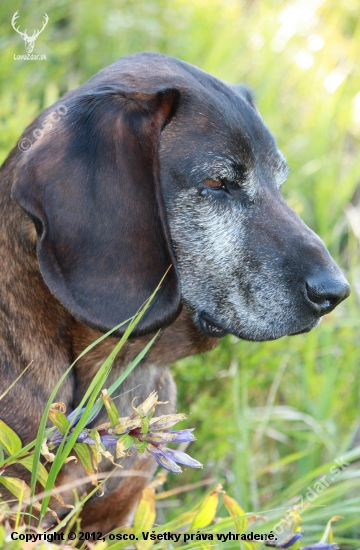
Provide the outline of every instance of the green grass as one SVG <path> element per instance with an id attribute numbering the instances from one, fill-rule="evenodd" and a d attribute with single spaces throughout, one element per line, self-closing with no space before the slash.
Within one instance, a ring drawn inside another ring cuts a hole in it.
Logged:
<path id="1" fill-rule="evenodd" d="M 344 211 L 359 184 L 360 162 L 360 112 L 354 97 L 359 93 L 360 5 L 358 0 L 313 2 L 262 0 L 244 1 L 166 0 L 140 1 L 110 0 L 100 3 L 57 1 L 15 4 L 5 0 L 1 4 L 0 121 L 0 160 L 5 159 L 9 151 L 17 142 L 24 128 L 45 107 L 66 91 L 75 87 L 120 56 L 144 50 L 158 51 L 179 57 L 230 82 L 243 81 L 253 87 L 260 112 L 274 134 L 291 167 L 291 173 L 283 192 L 289 203 L 323 239 L 348 276 L 353 288 L 351 297 L 310 334 L 262 344 L 235 341 L 228 336 L 214 352 L 180 361 L 172 368 L 179 390 L 179 410 L 192 413 L 187 424 L 197 427 L 197 439 L 192 454 L 205 465 L 205 472 L 188 470 L 179 478 L 168 476 L 167 490 L 211 476 L 217 479 L 245 510 L 258 512 L 276 506 L 287 507 L 292 497 L 306 492 L 328 464 L 348 451 L 359 422 L 360 319 L 359 314 L 359 243 Z M 309 508 L 304 514 L 307 541 L 314 541 L 332 515 L 343 515 L 344 519 L 334 524 L 335 540 L 343 541 L 342 548 L 360 548 L 360 491 L 359 472 L 352 465 L 315 501 L 326 508 Z M 47 54 L 48 62 L 13 61 L 13 55 L 25 53 L 23 41 L 11 28 L 10 19 L 17 8 L 27 29 L 36 27 L 44 11 L 50 16 L 49 24 L 36 43 L 35 51 Z M 159 521 L 166 521 L 188 509 L 205 491 L 200 488 L 172 497 L 173 504 L 159 510 Z M 322 40 L 325 44 L 317 51 L 310 49 Z"/>

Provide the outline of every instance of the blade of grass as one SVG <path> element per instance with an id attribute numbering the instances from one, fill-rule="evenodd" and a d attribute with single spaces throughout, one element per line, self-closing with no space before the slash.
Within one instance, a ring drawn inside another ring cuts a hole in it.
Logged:
<path id="1" fill-rule="evenodd" d="M 156 334 L 139 354 L 130 364 L 126 369 L 115 381 L 108 389 L 108 394 L 111 396 L 126 378 L 133 370 L 144 357 L 157 338 L 160 332 L 160 329 Z M 91 410 L 90 413 L 91 416 L 100 409 L 103 405 L 103 398 L 101 397 Z"/>
<path id="2" fill-rule="evenodd" d="M 87 400 L 84 412 L 72 432 L 68 440 L 66 442 L 67 432 L 60 445 L 50 469 L 46 489 L 49 490 L 55 483 L 56 478 L 67 457 L 68 457 L 76 441 L 78 436 L 85 426 L 90 412 L 111 369 L 114 360 L 122 347 L 129 337 L 131 333 L 146 312 L 155 295 L 159 289 L 168 271 L 167 271 L 157 287 L 139 312 L 133 317 L 120 340 L 98 371 L 77 408 L 81 409 Z M 46 512 L 50 497 L 45 497 L 42 503 L 40 522 L 41 522 Z M 36 477 L 34 483 L 34 492 L 35 490 Z M 38 445 L 40 450 L 41 443 Z"/>
<path id="3" fill-rule="evenodd" d="M 33 364 L 33 359 L 25 368 L 21 373 L 11 384 L 0 396 L 0 402 L 5 396 L 13 387 L 19 380 L 27 371 L 32 364 Z"/>
<path id="4" fill-rule="evenodd" d="M 45 436 L 46 424 L 51 404 L 54 402 L 56 395 L 63 382 L 79 359 L 80 359 L 89 351 L 108 336 L 129 321 L 128 319 L 109 331 L 87 347 L 69 367 L 56 384 L 49 398 L 41 419 L 35 443 L 34 456 L 34 468 L 32 473 L 30 489 L 30 497 L 34 496 L 35 492 L 37 476 L 37 465 L 40 459 L 42 442 Z M 21 450 L 23 451 L 28 451 L 34 444 L 34 442 Z M 15 454 L 11 459 L 18 458 Z M 16 455 L 21 456 L 20 452 Z M 30 507 L 30 515 L 31 513 L 31 505 Z"/>
<path id="5" fill-rule="evenodd" d="M 56 394 L 59 388 L 64 380 L 78 360 L 82 357 L 95 346 L 122 326 L 130 321 L 130 319 L 125 320 L 125 321 L 118 325 L 102 336 L 86 348 L 79 356 L 70 366 L 66 372 L 62 376 L 55 387 L 51 395 L 47 404 L 47 413 L 44 417 L 45 420 L 44 425 L 46 424 L 48 411 L 50 407 L 54 400 Z M 37 438 L 28 444 L 10 457 L 10 456 L 0 461 L 0 468 L 6 464 L 11 462 L 15 462 L 18 458 L 28 453 L 36 444 L 40 431 L 41 424 L 40 422 Z M 42 431 L 42 433 L 50 434 L 55 428 L 53 427 Z M 30 363 L 28 366 L 32 365 Z M 17 379 L 13 384 L 18 380 Z"/>

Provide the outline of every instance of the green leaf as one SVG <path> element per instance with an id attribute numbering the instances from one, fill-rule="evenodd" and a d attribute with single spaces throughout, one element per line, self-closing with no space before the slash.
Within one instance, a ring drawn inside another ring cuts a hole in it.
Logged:
<path id="1" fill-rule="evenodd" d="M 119 414 L 117 409 L 107 390 L 105 389 L 103 390 L 102 391 L 102 396 L 105 407 L 110 421 L 110 425 L 113 427 L 116 426 L 119 422 Z"/>
<path id="2" fill-rule="evenodd" d="M 39 462 L 37 466 L 37 479 L 42 486 L 45 487 L 47 482 L 48 474 L 47 470 L 41 462 Z M 19 460 L 18 463 L 23 465 L 27 470 L 31 472 L 33 471 L 34 455 L 31 455 L 26 457 Z"/>
<path id="3" fill-rule="evenodd" d="M 146 416 L 144 416 L 141 420 L 141 434 L 145 434 L 148 433 L 149 429 L 149 425 L 150 419 Z"/>
<path id="4" fill-rule="evenodd" d="M 140 453 L 144 453 L 148 445 L 148 442 L 144 441 L 145 442 L 139 442 L 135 444 L 135 446 Z"/>
<path id="5" fill-rule="evenodd" d="M 30 494 L 30 487 L 22 480 L 18 478 L 8 477 L 4 476 L 0 476 L 0 483 L 5 486 L 8 490 L 10 492 L 18 499 L 19 503 L 19 509 L 20 511 L 22 503 L 29 504 L 31 499 Z M 56 513 L 51 509 L 47 507 L 45 512 L 49 512 L 56 521 L 59 519 Z M 38 502 L 33 502 L 32 505 L 35 509 L 39 510 L 42 508 Z"/>
<path id="6" fill-rule="evenodd" d="M 70 425 L 69 421 L 63 412 L 60 411 L 56 406 L 60 404 L 55 403 L 51 407 L 49 411 L 48 416 L 49 418 L 60 432 L 64 436 L 68 430 Z"/>
<path id="7" fill-rule="evenodd" d="M 3 450 L 10 456 L 21 450 L 22 446 L 21 440 L 15 432 L 4 422 L 0 419 L 0 445 Z"/>
<path id="8" fill-rule="evenodd" d="M 92 458 L 89 446 L 83 443 L 76 443 L 73 448 L 77 455 L 86 472 L 92 479 L 93 486 L 98 484 L 95 472 L 93 466 Z"/>
<path id="9" fill-rule="evenodd" d="M 44 465 L 40 461 L 37 465 L 37 479 L 40 484 L 45 488 L 47 481 L 48 477 L 48 473 Z M 34 455 L 30 455 L 19 460 L 18 463 L 23 465 L 28 471 L 32 472 L 34 464 Z M 52 495 L 64 508 L 68 508 L 72 509 L 74 507 L 65 503 L 60 493 L 59 494 L 54 487 L 52 490 Z"/>
<path id="10" fill-rule="evenodd" d="M 164 525 L 162 525 L 155 529 L 156 532 L 175 531 L 191 523 L 195 517 L 197 512 L 185 512 Z"/>
<path id="11" fill-rule="evenodd" d="M 0 525 L 0 548 L 5 548 L 5 535 L 6 537 L 5 529 L 4 525 Z"/>
<path id="12" fill-rule="evenodd" d="M 27 503 L 29 502 L 30 493 L 30 489 L 28 485 L 22 480 L 18 478 L 8 477 L 4 476 L 0 476 L 0 483 L 19 500 L 20 503 L 24 502 Z"/>
<path id="13" fill-rule="evenodd" d="M 133 444 L 135 440 L 133 437 L 127 434 L 125 434 L 119 439 L 119 443 L 122 443 L 124 450 L 128 450 Z"/>

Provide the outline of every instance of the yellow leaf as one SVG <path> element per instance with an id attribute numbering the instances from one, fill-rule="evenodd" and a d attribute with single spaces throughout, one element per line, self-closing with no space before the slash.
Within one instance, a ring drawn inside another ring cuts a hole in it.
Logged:
<path id="1" fill-rule="evenodd" d="M 113 465 L 119 468 L 123 467 L 115 462 L 115 458 L 109 451 L 105 450 L 104 450 L 98 430 L 95 428 L 90 432 L 90 436 L 95 442 L 96 450 L 103 456 L 109 460 Z"/>
<path id="2" fill-rule="evenodd" d="M 186 419 L 188 417 L 184 414 L 180 413 L 173 413 L 175 414 L 166 415 L 162 415 L 158 417 L 154 417 L 151 419 L 149 424 L 151 428 L 153 428 L 160 429 L 158 428 L 168 429 L 174 425 L 175 424 L 181 421 Z"/>
<path id="3" fill-rule="evenodd" d="M 61 402 L 57 403 L 53 403 L 50 408 L 48 415 L 49 418 L 60 432 L 63 436 L 69 428 L 69 422 L 67 418 L 64 413 L 66 412 L 66 406 Z"/>
<path id="4" fill-rule="evenodd" d="M 141 499 L 135 513 L 134 526 L 135 535 L 140 539 L 135 545 L 137 550 L 146 550 L 155 544 L 156 541 L 150 540 L 142 540 L 141 531 L 149 531 L 152 529 L 155 519 L 156 514 L 155 507 L 155 491 L 157 487 L 165 482 L 166 478 L 163 474 L 157 474 L 156 478 L 142 491 Z"/>
<path id="5" fill-rule="evenodd" d="M 21 450 L 22 444 L 20 439 L 16 433 L 4 422 L 0 419 L 0 447 L 10 456 Z"/>
<path id="6" fill-rule="evenodd" d="M 153 481 L 149 483 L 148 487 L 152 489 L 155 489 L 164 484 L 166 480 L 166 476 L 164 473 L 160 472 L 161 473 L 158 473 Z"/>
<path id="7" fill-rule="evenodd" d="M 51 453 L 48 448 L 46 439 L 44 439 L 41 446 L 41 453 L 45 458 L 48 462 L 53 462 L 55 458 L 55 454 Z"/>
<path id="8" fill-rule="evenodd" d="M 42 486 L 45 487 L 47 482 L 48 474 L 47 470 L 41 462 L 39 462 L 38 465 L 37 475 L 37 479 Z M 19 464 L 21 464 L 31 472 L 32 472 L 34 455 L 29 456 L 19 460 Z M 64 501 L 60 493 L 58 493 L 53 487 L 52 494 L 53 496 L 63 507 L 72 509 L 75 506 L 71 505 L 67 505 Z"/>
<path id="9" fill-rule="evenodd" d="M 116 446 L 116 458 L 122 458 L 126 456 L 131 456 L 131 452 L 127 452 L 133 444 L 135 439 L 127 434 L 125 434 L 117 441 Z"/>
<path id="10" fill-rule="evenodd" d="M 149 531 L 152 529 L 155 519 L 156 515 L 155 508 L 155 488 L 149 486 L 144 488 L 142 492 L 141 499 L 137 507 L 135 514 L 134 523 L 134 527 L 135 535 L 138 536 L 143 531 Z"/>
<path id="11" fill-rule="evenodd" d="M 73 449 L 77 455 L 88 476 L 90 477 L 94 486 L 98 486 L 98 480 L 93 467 L 91 454 L 89 449 L 87 445 L 83 443 L 75 443 Z"/>
<path id="12" fill-rule="evenodd" d="M 66 405 L 62 402 L 55 402 L 57 403 L 53 403 L 50 407 L 50 411 L 59 411 L 64 414 L 66 413 Z"/>
<path id="13" fill-rule="evenodd" d="M 154 391 L 137 407 L 135 407 L 133 403 L 139 397 L 135 397 L 132 402 L 132 408 L 141 416 L 146 415 L 147 417 L 149 412 L 153 412 L 155 409 L 156 405 L 169 403 L 167 402 L 169 401 L 164 402 L 160 402 L 158 399 L 158 395 L 156 391 Z"/>
<path id="14" fill-rule="evenodd" d="M 56 488 L 53 488 L 51 493 L 54 498 L 59 502 L 62 507 L 69 509 L 73 509 L 74 507 L 74 505 L 66 504 L 62 497 L 63 496 L 54 489 Z"/>
<path id="15" fill-rule="evenodd" d="M 97 550 L 108 550 L 109 548 L 108 544 L 106 541 L 96 542 L 96 546 L 92 547 L 95 548 Z M 116 550 L 119 550 L 119 548 L 116 544 Z M 67 547 L 68 550 L 71 550 L 71 547 Z M 127 540 L 126 542 L 128 542 Z M 56 548 L 55 546 L 54 548 Z M 45 549 L 47 550 L 47 548 Z"/>
<path id="16" fill-rule="evenodd" d="M 17 478 L 2 476 L 0 476 L 0 482 L 21 502 L 29 503 L 30 498 L 30 487 L 22 480 Z"/>
<path id="17" fill-rule="evenodd" d="M 77 458 L 75 456 L 71 455 L 72 456 L 67 457 L 64 462 L 64 464 L 66 464 L 71 461 L 75 461 L 76 464 L 77 462 Z"/>
<path id="18" fill-rule="evenodd" d="M 98 471 L 98 466 L 102 459 L 102 455 L 101 454 L 98 450 L 96 446 L 97 445 L 88 445 L 92 452 L 94 470 Z"/>
<path id="19" fill-rule="evenodd" d="M 42 486 L 45 487 L 47 482 L 48 474 L 47 470 L 41 462 L 39 462 L 38 465 L 37 475 L 37 479 Z M 23 465 L 28 471 L 32 472 L 33 469 L 33 465 L 34 455 L 30 455 L 19 460 L 18 463 Z"/>
<path id="20" fill-rule="evenodd" d="M 190 531 L 200 529 L 207 526 L 211 523 L 215 516 L 218 503 L 218 496 L 219 492 L 222 492 L 222 486 L 218 485 L 205 499 L 201 504 L 197 513 L 190 527 Z"/>
<path id="21" fill-rule="evenodd" d="M 107 390 L 103 388 L 102 393 L 102 397 L 107 413 L 108 414 L 111 426 L 115 426 L 117 425 L 119 421 L 118 419 L 119 415 L 116 407 L 113 401 L 109 395 Z"/>
<path id="22" fill-rule="evenodd" d="M 337 521 L 344 518 L 342 517 L 344 516 L 333 516 L 328 522 L 326 528 L 322 537 L 320 541 L 318 542 L 323 543 L 330 543 L 334 542 L 333 538 L 332 527 L 332 522 Z"/>
<path id="23" fill-rule="evenodd" d="M 247 516 L 246 516 L 244 511 L 237 502 L 236 500 L 229 496 L 224 493 L 223 495 L 224 503 L 230 515 L 234 520 L 237 532 L 240 534 L 244 533 L 246 530 L 248 522 Z"/>
<path id="24" fill-rule="evenodd" d="M 12 493 L 19 501 L 19 505 L 26 504 L 30 504 L 30 487 L 22 480 L 17 478 L 2 476 L 0 476 L 0 483 L 5 486 L 8 491 Z M 47 508 L 47 512 L 49 512 L 59 523 L 59 518 L 55 512 L 49 508 Z M 33 507 L 37 510 L 41 511 L 41 505 L 37 501 L 33 502 Z"/>
<path id="25" fill-rule="evenodd" d="M 132 420 L 130 416 L 125 418 L 119 418 L 119 422 L 115 427 L 111 429 L 111 432 L 109 429 L 109 433 L 120 434 L 118 435 L 123 434 L 130 430 L 135 429 L 139 427 L 141 427 L 141 419 L 140 417 L 133 419 Z M 97 428 L 99 429 L 103 427 L 103 425 L 102 425 Z"/>

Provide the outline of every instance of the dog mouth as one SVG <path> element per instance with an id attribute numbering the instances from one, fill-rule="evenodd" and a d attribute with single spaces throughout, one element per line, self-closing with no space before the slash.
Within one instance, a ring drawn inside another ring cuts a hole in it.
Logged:
<path id="1" fill-rule="evenodd" d="M 320 317 L 311 322 L 308 326 L 303 329 L 299 331 L 289 333 L 289 336 L 294 336 L 310 332 L 313 329 L 319 325 L 322 319 L 322 317 Z"/>
<path id="2" fill-rule="evenodd" d="M 228 334 L 232 333 L 231 329 L 225 329 L 220 323 L 207 313 L 203 311 L 199 316 L 199 323 L 201 330 L 210 336 L 217 338 L 221 338 Z M 284 332 L 278 335 L 274 338 L 271 338 L 270 335 L 265 340 L 277 339 L 287 335 L 290 336 L 294 336 L 310 332 L 313 329 L 320 324 L 322 318 L 317 318 L 303 328 L 299 330 Z M 250 338 L 244 338 L 240 335 L 233 333 L 239 338 L 248 339 Z"/>
<path id="3" fill-rule="evenodd" d="M 210 316 L 206 312 L 202 312 L 199 317 L 199 322 L 202 330 L 209 335 L 216 338 L 221 338 L 229 332 L 223 328 Z"/>

